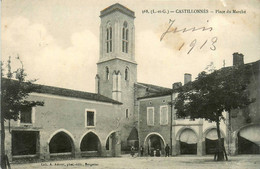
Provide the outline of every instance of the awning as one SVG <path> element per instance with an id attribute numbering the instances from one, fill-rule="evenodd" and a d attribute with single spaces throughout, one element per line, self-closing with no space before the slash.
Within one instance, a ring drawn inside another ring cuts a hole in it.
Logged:
<path id="1" fill-rule="evenodd" d="M 138 132 L 136 128 L 134 127 L 131 131 L 128 138 L 126 139 L 129 141 L 134 141 L 139 140 L 138 136 Z"/>
<path id="2" fill-rule="evenodd" d="M 193 144 L 197 143 L 197 137 L 195 133 L 191 129 L 187 129 L 183 131 L 180 136 L 180 141 L 183 142 L 187 143 L 188 144 Z"/>
<path id="3" fill-rule="evenodd" d="M 253 142 L 259 146 L 260 146 L 260 125 L 255 125 L 257 126 L 253 126 L 247 127 L 243 129 L 239 132 L 240 136 L 248 140 Z"/>
<path id="4" fill-rule="evenodd" d="M 207 133 L 206 138 L 212 140 L 217 140 L 218 139 L 217 130 L 218 129 L 212 129 Z M 220 132 L 221 138 L 223 138 L 223 136 Z"/>

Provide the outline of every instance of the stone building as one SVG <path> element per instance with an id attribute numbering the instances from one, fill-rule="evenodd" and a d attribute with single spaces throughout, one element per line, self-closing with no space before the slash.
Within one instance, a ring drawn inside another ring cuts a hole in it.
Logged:
<path id="1" fill-rule="evenodd" d="M 120 155 L 121 150 L 119 130 L 117 118 L 121 116 L 121 103 L 101 95 L 78 91 L 60 88 L 40 85 L 40 89 L 30 94 L 28 100 L 44 101 L 44 106 L 39 106 L 20 112 L 20 117 L 18 121 L 11 120 L 10 125 L 10 133 L 8 130 L 8 124 L 5 125 L 6 129 L 6 149 L 10 160 L 24 158 L 35 158 L 48 159 L 54 157 L 68 156 L 73 157 L 96 156 L 116 156 Z"/>
<path id="2" fill-rule="evenodd" d="M 214 153 L 217 140 L 216 124 L 200 119 L 193 121 L 186 119 L 178 119 L 176 116 L 176 110 L 168 103 L 172 103 L 177 95 L 176 88 L 182 85 L 180 83 L 174 83 L 171 89 L 161 92 L 144 96 L 138 97 L 139 107 L 138 118 L 139 144 L 144 146 L 145 154 L 153 155 L 154 150 L 159 149 L 163 155 L 165 153 L 164 148 L 166 144 L 172 145 L 172 155 L 190 154 L 205 155 Z M 260 93 L 259 90 L 260 81 L 259 76 L 260 61 L 256 61 L 256 62 L 245 64 L 245 66 L 252 70 L 249 75 L 251 79 L 248 89 L 251 98 L 255 98 L 256 101 L 243 110 L 233 110 L 229 113 L 223 112 L 223 116 L 227 119 L 224 124 L 223 120 L 220 124 L 221 135 L 223 144 L 229 154 L 233 155 L 240 154 L 260 154 L 260 135 L 255 133 L 260 133 L 260 123 L 259 100 Z M 243 54 L 233 53 L 233 66 L 244 64 L 243 58 Z M 184 74 L 184 83 L 191 81 L 191 74 Z"/>
<path id="3" fill-rule="evenodd" d="M 134 25 L 135 13 L 129 9 L 119 4 L 115 4 L 101 11 L 100 16 L 101 20 L 100 29 L 100 53 L 97 65 L 97 74 L 95 78 L 96 86 L 96 93 L 93 93 L 40 85 L 41 89 L 31 93 L 28 99 L 40 101 L 44 101 L 44 106 L 34 107 L 20 113 L 20 120 L 16 121 L 10 120 L 10 132 L 6 121 L 6 151 L 9 159 L 26 158 L 37 158 L 46 159 L 67 156 L 77 157 L 90 156 L 117 156 L 130 150 L 131 145 L 137 149 L 142 145 L 145 149 L 145 154 L 153 155 L 153 150 L 159 149 L 164 155 L 164 148 L 167 143 L 171 146 L 173 155 L 186 154 L 194 154 L 201 155 L 213 153 L 215 143 L 217 137 L 215 124 L 200 119 L 193 121 L 186 119 L 176 119 L 175 110 L 168 103 L 174 100 L 177 95 L 175 88 L 181 85 L 176 82 L 171 89 L 154 85 L 137 82 L 137 64 L 135 60 L 135 29 Z M 238 148 L 243 144 L 249 144 L 244 138 L 259 145 L 259 137 L 249 138 L 247 133 L 259 132 L 259 61 L 251 64 L 254 75 L 252 77 L 253 83 L 249 85 L 253 96 L 258 100 L 245 111 L 232 111 L 230 119 L 232 125 L 221 124 L 221 133 L 225 147 L 234 153 L 240 153 L 244 151 Z M 185 83 L 191 81 L 191 74 L 185 74 Z"/>
<path id="4" fill-rule="evenodd" d="M 159 149 L 163 155 L 165 154 L 164 149 L 167 143 L 172 149 L 172 155 L 190 154 L 199 155 L 211 154 L 214 153 L 215 147 L 217 140 L 217 136 L 216 127 L 215 123 L 211 123 L 206 121 L 202 119 L 199 119 L 192 121 L 188 119 L 178 119 L 176 115 L 176 111 L 170 103 L 173 102 L 177 95 L 176 89 L 182 84 L 180 83 L 174 83 L 173 88 L 167 91 L 138 98 L 139 104 L 139 137 L 140 143 L 144 148 L 145 154 L 153 156 L 155 150 Z M 226 147 L 227 140 L 226 135 L 226 126 L 224 123 L 220 123 L 221 135 L 223 139 L 223 143 Z M 184 74 L 184 82 L 187 83 L 191 80 L 191 74 Z"/>
<path id="5" fill-rule="evenodd" d="M 252 98 L 255 98 L 255 102 L 250 104 L 246 109 L 240 109 L 232 110 L 230 114 L 230 122 L 228 126 L 230 132 L 229 137 L 230 147 L 229 147 L 231 154 L 260 154 L 260 97 L 260 60 L 252 63 L 245 64 L 245 66 L 251 70 L 250 74 L 247 76 L 250 76 L 250 83 L 248 87 L 249 96 Z M 244 57 L 242 54 L 234 53 L 233 56 L 233 66 L 244 64 Z"/>

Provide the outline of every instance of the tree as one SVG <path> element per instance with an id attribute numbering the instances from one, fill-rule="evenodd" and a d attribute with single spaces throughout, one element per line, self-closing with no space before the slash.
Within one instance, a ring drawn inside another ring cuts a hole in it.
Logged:
<path id="1" fill-rule="evenodd" d="M 26 76 L 27 76 L 23 67 L 23 64 L 18 55 L 17 59 L 20 63 L 22 68 L 18 68 L 14 71 L 12 71 L 11 66 L 11 58 L 10 56 L 6 64 L 7 68 L 7 70 L 5 74 L 4 71 L 2 62 L 1 64 L 1 165 L 2 169 L 6 169 L 6 165 L 5 144 L 5 124 L 4 124 L 6 120 L 9 120 L 9 131 L 10 129 L 10 120 L 15 120 L 15 121 L 19 119 L 19 112 L 24 110 L 25 109 L 37 106 L 43 106 L 44 104 L 43 102 L 37 101 L 28 101 L 27 99 L 30 93 L 34 91 L 40 87 L 33 84 L 36 80 L 26 80 Z"/>
<path id="2" fill-rule="evenodd" d="M 208 72 L 204 71 L 199 74 L 195 81 L 187 83 L 187 84 L 179 88 L 178 92 L 179 92 L 178 96 L 175 101 L 175 107 L 178 118 L 188 117 L 193 120 L 200 118 L 202 118 L 208 121 L 212 122 L 212 121 L 216 122 L 218 139 L 218 144 L 216 152 L 218 162 L 219 161 L 224 161 L 224 156 L 225 150 L 221 143 L 220 128 L 220 121 L 224 119 L 223 112 L 230 112 L 230 110 L 239 108 L 242 109 L 246 107 L 255 100 L 249 98 L 249 92 L 247 87 L 250 82 L 250 66 L 245 65 L 236 66 L 223 68 L 219 70 L 212 70 Z M 227 155 L 226 158 L 227 161 Z"/>

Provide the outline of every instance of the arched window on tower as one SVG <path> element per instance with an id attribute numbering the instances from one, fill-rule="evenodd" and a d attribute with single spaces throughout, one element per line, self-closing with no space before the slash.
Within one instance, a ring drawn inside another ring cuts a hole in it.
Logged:
<path id="1" fill-rule="evenodd" d="M 129 110 L 127 108 L 125 112 L 125 117 L 128 118 L 129 118 Z"/>
<path id="2" fill-rule="evenodd" d="M 113 85 L 112 92 L 112 99 L 119 101 L 121 101 L 121 75 L 120 71 L 114 71 L 112 74 L 112 81 Z"/>
<path id="3" fill-rule="evenodd" d="M 106 67 L 106 80 L 109 80 L 109 69 L 110 68 Z"/>
<path id="4" fill-rule="evenodd" d="M 125 72 L 125 80 L 129 80 L 129 69 L 130 68 L 126 67 Z"/>
<path id="5" fill-rule="evenodd" d="M 128 53 L 128 42 L 129 44 L 128 37 L 128 31 L 129 33 L 128 28 L 127 22 L 124 22 L 122 32 L 122 52 L 127 53 Z"/>
<path id="6" fill-rule="evenodd" d="M 106 35 L 106 49 L 107 53 L 113 52 L 112 51 L 112 28 L 110 23 L 107 24 Z"/>

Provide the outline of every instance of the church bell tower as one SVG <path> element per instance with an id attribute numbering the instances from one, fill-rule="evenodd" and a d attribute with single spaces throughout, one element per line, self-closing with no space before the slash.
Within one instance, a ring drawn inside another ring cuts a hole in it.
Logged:
<path id="1" fill-rule="evenodd" d="M 100 18 L 101 18 L 100 31 L 100 56 L 97 65 L 96 88 L 96 92 L 103 95 L 113 99 L 121 102 L 130 109 L 133 103 L 134 99 L 134 84 L 137 80 L 137 65 L 135 61 L 135 33 L 134 22 L 135 16 L 134 12 L 123 6 L 117 3 L 101 11 Z"/>
<path id="2" fill-rule="evenodd" d="M 100 53 L 99 60 L 97 64 L 96 87 L 96 92 L 100 94 L 108 97 L 118 101 L 122 103 L 119 120 L 120 121 L 121 139 L 121 146 L 122 150 L 129 146 L 127 140 L 136 120 L 135 115 L 134 99 L 135 93 L 134 85 L 137 81 L 137 64 L 135 60 L 135 33 L 134 22 L 135 16 L 134 12 L 123 6 L 117 3 L 101 11 L 100 18 L 101 18 L 100 31 Z"/>
<path id="3" fill-rule="evenodd" d="M 100 14 L 101 21 L 100 28 L 100 51 L 99 60 L 97 64 L 96 87 L 96 92 L 100 94 L 109 97 L 124 104 L 120 107 L 120 111 L 119 118 L 121 135 L 120 133 L 121 142 L 121 146 L 122 150 L 126 149 L 129 146 L 128 139 L 130 133 L 135 124 L 136 118 L 134 101 L 135 103 L 135 90 L 134 85 L 137 80 L 137 64 L 135 61 L 135 29 L 134 25 L 135 13 L 129 9 L 117 3 L 101 11 Z"/>

